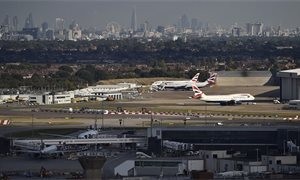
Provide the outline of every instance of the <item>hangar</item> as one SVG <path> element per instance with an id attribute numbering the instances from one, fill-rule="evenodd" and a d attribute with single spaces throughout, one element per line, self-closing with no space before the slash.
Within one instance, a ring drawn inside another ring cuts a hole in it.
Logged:
<path id="1" fill-rule="evenodd" d="M 280 77 L 280 100 L 282 101 L 286 101 L 300 99 L 300 68 L 295 69 L 285 70 L 284 70 L 277 73 L 277 77 Z"/>

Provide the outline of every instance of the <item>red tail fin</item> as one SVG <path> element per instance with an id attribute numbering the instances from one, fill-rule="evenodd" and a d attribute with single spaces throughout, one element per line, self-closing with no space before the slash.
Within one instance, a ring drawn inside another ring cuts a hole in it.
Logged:
<path id="1" fill-rule="evenodd" d="M 202 97 L 204 94 L 196 85 L 192 85 L 193 93 L 194 91 L 194 96 L 191 97 L 193 98 L 198 99 Z"/>

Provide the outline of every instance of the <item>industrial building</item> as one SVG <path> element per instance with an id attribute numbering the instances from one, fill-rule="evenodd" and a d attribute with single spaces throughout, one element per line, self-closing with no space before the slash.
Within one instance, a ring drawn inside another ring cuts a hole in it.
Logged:
<path id="1" fill-rule="evenodd" d="M 277 77 L 280 77 L 280 100 L 283 101 L 296 100 L 300 99 L 300 68 L 296 69 L 284 70 L 277 73 Z"/>

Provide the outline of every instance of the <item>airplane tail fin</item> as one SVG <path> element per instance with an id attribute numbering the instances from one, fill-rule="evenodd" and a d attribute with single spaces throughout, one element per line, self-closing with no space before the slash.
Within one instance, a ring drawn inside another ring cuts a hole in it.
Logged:
<path id="1" fill-rule="evenodd" d="M 196 83 L 198 80 L 199 74 L 201 73 L 198 73 L 189 81 L 192 82 Z"/>
<path id="2" fill-rule="evenodd" d="M 195 85 L 192 85 L 193 93 L 194 91 L 194 96 L 192 96 L 192 98 L 197 99 L 199 99 L 203 97 L 204 96 L 206 95 Z"/>
<path id="3" fill-rule="evenodd" d="M 207 81 L 209 85 L 212 85 L 216 84 L 217 78 L 217 73 L 211 73 L 209 79 L 208 77 Z"/>

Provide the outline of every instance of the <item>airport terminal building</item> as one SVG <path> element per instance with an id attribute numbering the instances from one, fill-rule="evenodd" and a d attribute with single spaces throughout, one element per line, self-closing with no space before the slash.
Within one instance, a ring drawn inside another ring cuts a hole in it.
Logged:
<path id="1" fill-rule="evenodd" d="M 159 153 L 160 148 L 157 148 L 162 144 L 161 142 L 166 140 L 171 141 L 183 143 L 188 143 L 193 144 L 193 150 L 215 150 L 230 149 L 240 151 L 248 151 L 251 149 L 259 148 L 261 152 L 267 152 L 273 150 L 278 150 L 282 152 L 287 149 L 286 142 L 292 140 L 296 145 L 300 145 L 300 128 L 295 127 L 291 126 L 234 126 L 204 126 L 198 127 L 156 127 L 148 128 L 147 134 L 148 138 L 148 142 L 149 150 L 156 151 Z"/>
<path id="2" fill-rule="evenodd" d="M 284 70 L 277 73 L 277 76 L 280 77 L 280 100 L 283 101 L 295 100 L 300 99 L 300 68 L 296 69 Z"/>

